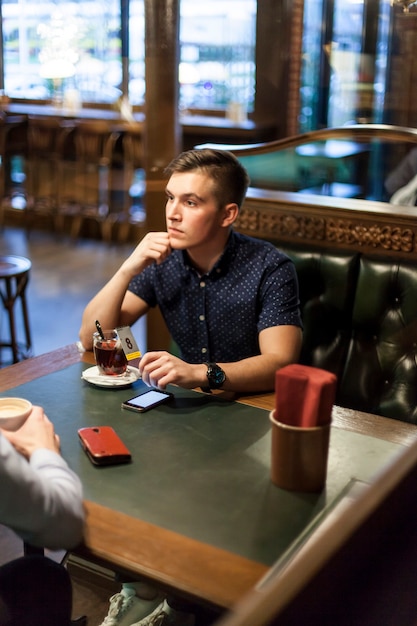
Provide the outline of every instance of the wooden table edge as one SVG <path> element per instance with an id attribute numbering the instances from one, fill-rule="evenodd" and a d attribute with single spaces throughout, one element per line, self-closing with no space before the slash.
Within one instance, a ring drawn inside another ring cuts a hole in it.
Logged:
<path id="1" fill-rule="evenodd" d="M 246 593 L 252 589 L 268 569 L 266 565 L 202 542 L 190 538 L 111 509 L 90 501 L 85 501 L 87 516 L 87 523 L 84 543 L 72 552 L 82 557 L 95 561 L 114 570 L 132 575 L 133 579 L 145 578 L 167 589 L 172 589 L 186 596 L 213 606 L 224 608 L 230 608 Z"/>

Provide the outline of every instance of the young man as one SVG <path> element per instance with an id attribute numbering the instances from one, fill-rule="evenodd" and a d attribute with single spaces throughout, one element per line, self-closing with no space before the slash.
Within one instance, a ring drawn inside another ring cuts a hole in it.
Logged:
<path id="1" fill-rule="evenodd" d="M 144 382 L 162 388 L 171 382 L 187 388 L 208 387 L 238 392 L 257 392 L 273 389 L 276 370 L 298 359 L 302 336 L 296 273 L 291 261 L 271 244 L 236 233 L 233 226 L 244 199 L 249 181 L 245 170 L 230 152 L 215 150 L 191 150 L 180 155 L 167 169 L 169 178 L 166 188 L 166 216 L 167 232 L 149 232 L 108 283 L 88 304 L 83 315 L 80 338 L 84 347 L 91 350 L 96 318 L 104 329 L 132 324 L 152 307 L 159 306 L 172 337 L 179 347 L 182 359 L 163 351 L 149 352 L 142 357 L 139 368 Z"/>
<path id="2" fill-rule="evenodd" d="M 166 232 L 149 232 L 100 292 L 91 300 L 84 311 L 80 333 L 81 342 L 86 349 L 91 349 L 96 319 L 104 329 L 132 324 L 152 307 L 159 306 L 168 328 L 181 353 L 181 359 L 165 351 L 148 352 L 141 358 L 139 369 L 144 382 L 164 389 L 169 383 L 188 388 L 219 389 L 237 392 L 257 392 L 273 390 L 276 370 L 298 360 L 302 337 L 297 278 L 292 261 L 269 243 L 236 233 L 233 228 L 249 184 L 247 172 L 230 152 L 205 149 L 184 152 L 167 167 L 168 182 L 166 188 Z M 111 598 L 110 611 L 101 626 L 193 626 L 195 620 L 181 605 L 163 602 L 154 590 L 140 584 L 125 584 L 121 593 Z"/>
<path id="3" fill-rule="evenodd" d="M 0 511 L 0 523 L 12 529 L 25 541 L 34 546 L 56 549 L 68 549 L 77 545 L 83 537 L 84 513 L 81 483 L 59 453 L 59 441 L 53 426 L 40 407 L 34 407 L 23 426 L 15 432 L 0 430 L 0 478 L 1 488 Z M 71 625 L 72 595 L 70 578 L 65 568 L 43 556 L 29 556 L 8 563 L 0 567 L 0 626 L 67 626 Z"/>

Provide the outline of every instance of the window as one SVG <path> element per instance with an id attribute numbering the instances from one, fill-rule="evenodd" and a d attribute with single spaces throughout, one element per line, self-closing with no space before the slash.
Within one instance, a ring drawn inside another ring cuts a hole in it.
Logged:
<path id="1" fill-rule="evenodd" d="M 130 0 L 129 7 L 129 84 L 128 82 L 129 99 L 132 105 L 138 105 L 143 104 L 145 93 L 145 48 L 144 35 L 145 31 L 144 14 L 144 5 L 143 0 Z"/>
<path id="2" fill-rule="evenodd" d="M 335 127 L 350 123 L 387 122 L 384 109 L 389 87 L 391 33 L 395 33 L 397 23 L 407 23 L 402 14 L 398 17 L 399 6 L 395 14 L 391 3 L 386 0 L 377 3 L 370 0 L 306 0 L 304 7 L 303 49 L 303 64 L 301 80 L 299 125 L 301 133 L 323 127 Z M 405 73 L 401 78 L 402 85 L 406 84 Z"/>
<path id="3" fill-rule="evenodd" d="M 193 0 L 181 0 L 180 34 L 181 60 L 179 71 L 180 89 L 180 107 L 184 109 L 190 108 L 205 109 L 225 109 L 229 103 L 236 102 L 246 106 L 248 111 L 253 111 L 255 90 L 255 60 L 256 0 L 211 0 L 211 2 L 197 2 Z"/>
<path id="4" fill-rule="evenodd" d="M 123 80 L 122 71 L 122 31 L 121 0 L 76 0 L 65 2 L 58 0 L 3 0 L 4 86 L 6 94 L 13 98 L 44 99 L 62 95 L 69 89 L 76 89 L 83 101 L 94 103 L 113 103 L 121 96 Z M 255 56 L 256 0 L 213 0 L 203 3 L 192 0 L 182 0 L 180 4 L 180 62 L 179 72 L 181 108 L 225 109 L 230 102 L 240 102 L 249 110 L 253 110 L 255 92 Z M 143 104 L 145 91 L 144 68 L 144 0 L 130 0 L 128 22 L 129 44 L 128 89 L 131 105 Z"/>
<path id="5" fill-rule="evenodd" d="M 24 98 L 48 98 L 69 88 L 77 89 L 84 100 L 94 102 L 114 102 L 120 95 L 121 73 L 120 0 L 68 2 L 31 0 L 2 0 L 4 53 L 4 85 L 7 96 Z"/>

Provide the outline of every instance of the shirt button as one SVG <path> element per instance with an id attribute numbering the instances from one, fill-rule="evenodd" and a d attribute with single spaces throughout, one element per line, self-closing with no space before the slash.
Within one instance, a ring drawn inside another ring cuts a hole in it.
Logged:
<path id="1" fill-rule="evenodd" d="M 205 320 L 205 316 L 204 315 L 200 315 L 199 318 L 200 321 L 204 321 Z"/>
<path id="2" fill-rule="evenodd" d="M 200 282 L 200 287 L 202 287 L 202 288 L 206 286 L 206 283 L 203 281 Z"/>
<path id="3" fill-rule="evenodd" d="M 201 354 L 206 354 L 207 352 L 207 348 L 203 347 L 201 351 L 203 353 Z"/>

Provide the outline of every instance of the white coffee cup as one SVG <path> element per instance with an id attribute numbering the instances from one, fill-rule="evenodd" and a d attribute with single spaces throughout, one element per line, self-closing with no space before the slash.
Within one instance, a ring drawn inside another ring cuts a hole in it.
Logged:
<path id="1" fill-rule="evenodd" d="M 22 426 L 32 410 L 32 403 L 25 399 L 14 397 L 8 397 L 4 398 L 0 398 L 0 428 L 10 431 L 16 431 Z"/>

